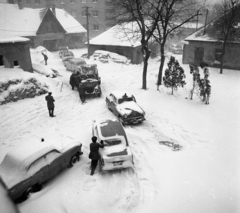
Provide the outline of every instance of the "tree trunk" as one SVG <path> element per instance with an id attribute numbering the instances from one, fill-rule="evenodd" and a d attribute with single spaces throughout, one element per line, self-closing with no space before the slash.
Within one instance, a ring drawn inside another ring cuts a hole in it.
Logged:
<path id="1" fill-rule="evenodd" d="M 165 45 L 163 44 L 162 43 L 160 50 L 161 54 L 161 58 L 159 70 L 158 77 L 157 86 L 157 90 L 159 90 L 159 87 L 162 83 L 162 75 L 165 59 L 164 50 L 163 46 Z"/>
<path id="2" fill-rule="evenodd" d="M 225 40 L 223 46 L 222 50 L 222 54 L 220 64 L 220 74 L 223 74 L 223 64 L 225 52 L 226 45 L 226 41 Z"/>
<path id="3" fill-rule="evenodd" d="M 143 68 L 142 83 L 142 89 L 145 89 L 146 91 L 147 87 L 147 74 L 148 60 L 150 56 L 151 52 L 148 48 L 149 47 L 146 47 L 144 48 L 145 52 L 145 56 L 143 57 L 143 61 L 144 65 Z"/>

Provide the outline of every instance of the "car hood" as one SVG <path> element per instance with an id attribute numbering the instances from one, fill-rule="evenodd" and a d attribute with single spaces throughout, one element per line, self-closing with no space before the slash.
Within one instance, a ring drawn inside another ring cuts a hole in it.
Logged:
<path id="1" fill-rule="evenodd" d="M 124 114 L 129 115 L 134 111 L 140 114 L 144 114 L 144 112 L 142 108 L 135 102 L 133 101 L 129 101 L 131 102 L 124 102 L 121 104 L 117 105 L 117 109 L 123 116 Z"/>

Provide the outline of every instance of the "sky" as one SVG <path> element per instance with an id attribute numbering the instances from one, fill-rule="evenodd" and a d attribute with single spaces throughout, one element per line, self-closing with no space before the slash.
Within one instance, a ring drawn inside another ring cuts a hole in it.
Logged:
<path id="1" fill-rule="evenodd" d="M 80 141 L 83 145 L 83 154 L 80 160 L 73 168 L 65 170 L 44 185 L 41 191 L 30 195 L 29 199 L 22 203 L 17 205 L 21 213 L 44 213 L 48 212 L 61 213 L 130 213 L 160 213 L 193 213 L 224 213 L 228 212 L 235 213 L 240 212 L 240 156 L 239 132 L 240 120 L 240 92 L 239 88 L 240 72 L 235 70 L 224 70 L 221 76 L 217 68 L 210 68 L 210 79 L 212 90 L 210 105 L 205 105 L 194 93 L 193 100 L 189 100 L 189 92 L 192 86 L 192 77 L 189 71 L 188 65 L 181 64 L 182 59 L 181 55 L 175 55 L 184 69 L 186 76 L 186 87 L 177 89 L 172 96 L 170 90 L 161 85 L 159 92 L 156 85 L 159 63 L 159 59 L 150 59 L 147 76 L 147 90 L 142 90 L 142 65 L 110 63 L 103 63 L 89 59 L 86 63 L 96 63 L 101 77 L 102 98 L 86 97 L 87 104 L 82 104 L 77 91 L 72 91 L 69 82 L 70 72 L 66 70 L 57 52 L 47 52 L 49 58 L 47 67 L 57 69 L 61 76 L 54 78 L 48 78 L 44 75 L 39 73 L 30 74 L 48 85 L 55 100 L 55 109 L 56 117 L 50 119 L 44 95 L 11 103 L 0 105 L 0 163 L 8 151 L 17 145 L 26 142 L 39 143 L 43 137 L 46 142 L 61 148 L 74 141 Z M 134 95 L 138 103 L 146 113 L 146 121 L 138 125 L 124 126 L 135 161 L 134 168 L 105 172 L 101 172 L 97 167 L 96 174 L 90 176 L 89 146 L 92 135 L 92 120 L 103 119 L 116 119 L 114 115 L 108 110 L 105 101 L 106 95 L 115 90 L 126 90 Z M 0 68 L 0 81 L 15 78 L 17 73 L 18 78 L 25 79 L 27 74 L 18 70 L 13 71 L 13 76 L 1 76 L 9 69 Z M 42 58 L 40 51 L 31 50 L 32 61 L 36 64 L 41 64 Z M 182 146 L 181 151 L 173 151 L 171 147 L 162 144 L 165 140 Z M 73 50 L 76 58 L 87 52 L 86 48 Z"/>

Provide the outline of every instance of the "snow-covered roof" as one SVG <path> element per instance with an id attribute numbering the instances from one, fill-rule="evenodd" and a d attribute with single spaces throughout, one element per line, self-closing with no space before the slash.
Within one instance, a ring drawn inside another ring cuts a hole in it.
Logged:
<path id="1" fill-rule="evenodd" d="M 92 39 L 91 39 L 89 43 L 95 45 L 102 45 L 121 46 L 135 47 L 141 45 L 140 40 L 140 38 L 138 32 L 137 34 L 138 30 L 133 30 L 136 29 L 136 23 L 126 23 L 128 24 L 116 25 L 99 35 Z M 133 32 L 135 31 L 136 33 Z"/>
<path id="2" fill-rule="evenodd" d="M 14 37 L 15 36 L 36 36 L 36 33 L 42 21 L 43 15 L 42 17 L 43 8 L 32 9 L 33 8 L 27 8 L 19 9 L 18 4 L 0 4 L 0 38 L 6 38 L 10 36 Z M 60 23 L 67 33 L 81 33 L 86 31 L 79 22 L 66 11 L 63 9 L 55 9 L 57 18 Z"/>
<path id="3" fill-rule="evenodd" d="M 0 43 L 12 43 L 21 42 L 25 42 L 30 41 L 30 39 L 21 37 L 8 37 L 6 38 L 0 38 Z"/>

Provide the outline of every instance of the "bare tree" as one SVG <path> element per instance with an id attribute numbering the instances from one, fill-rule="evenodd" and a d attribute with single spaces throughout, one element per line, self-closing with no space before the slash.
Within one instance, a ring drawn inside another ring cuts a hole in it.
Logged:
<path id="1" fill-rule="evenodd" d="M 158 19 L 158 24 L 156 28 L 157 33 L 154 33 L 153 35 L 155 39 L 160 45 L 160 57 L 161 57 L 159 69 L 157 85 L 157 90 L 162 83 L 162 74 L 165 61 L 165 46 L 167 41 L 171 36 L 180 32 L 183 25 L 191 21 L 195 18 L 199 16 L 200 12 L 204 7 L 204 1 L 194 0 L 184 0 L 186 1 L 178 0 L 162 0 L 158 8 L 155 6 L 152 14 L 153 14 L 152 18 L 153 20 L 157 19 L 156 14 L 159 14 Z"/>
<path id="2" fill-rule="evenodd" d="M 216 10 L 220 17 L 213 21 L 213 24 L 209 26 L 209 34 L 216 38 L 218 42 L 222 44 L 222 48 L 220 60 L 220 74 L 224 73 L 223 72 L 223 65 L 226 48 L 227 43 L 234 42 L 239 36 L 239 29 L 240 15 L 239 11 L 240 9 L 239 0 L 222 0 L 222 2 L 215 5 Z"/>
<path id="3" fill-rule="evenodd" d="M 154 4 L 150 1 L 146 0 L 113 0 L 113 5 L 114 3 L 117 19 L 117 23 L 121 24 L 125 23 L 134 22 L 137 24 L 137 28 L 138 33 L 133 33 L 136 37 L 136 35 L 140 38 L 143 61 L 142 87 L 142 89 L 147 89 L 147 72 L 148 62 L 151 52 L 150 48 L 149 47 L 149 43 L 157 26 L 160 14 L 156 14 L 156 18 L 157 19 L 153 20 L 150 19 L 152 15 L 151 14 L 153 10 L 153 5 L 157 7 L 160 3 L 161 5 L 162 0 L 153 0 Z M 133 29 L 136 31 L 136 28 Z"/>

